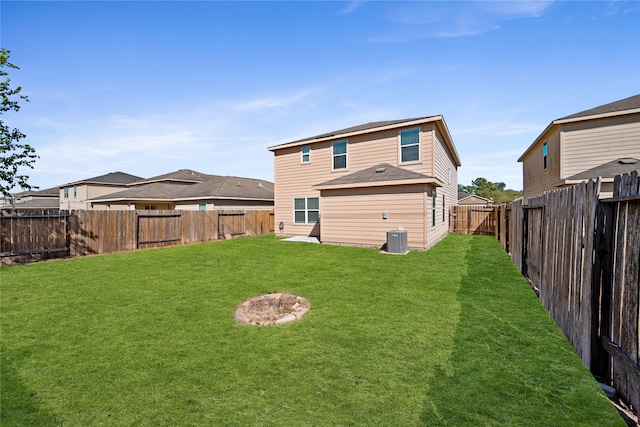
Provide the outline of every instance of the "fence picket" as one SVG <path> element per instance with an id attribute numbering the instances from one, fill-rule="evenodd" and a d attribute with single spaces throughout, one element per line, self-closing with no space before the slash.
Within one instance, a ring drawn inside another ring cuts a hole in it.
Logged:
<path id="1" fill-rule="evenodd" d="M 226 237 L 254 236 L 273 233 L 273 210 L 192 211 L 102 211 L 79 210 L 69 213 L 57 211 L 38 212 L 30 211 L 0 211 L 0 265 L 6 265 L 18 262 L 30 262 L 54 256 L 81 256 L 134 250 L 138 248 L 149 248 L 209 241 L 218 239 L 218 217 L 226 215 L 234 220 L 227 225 L 233 234 Z"/>

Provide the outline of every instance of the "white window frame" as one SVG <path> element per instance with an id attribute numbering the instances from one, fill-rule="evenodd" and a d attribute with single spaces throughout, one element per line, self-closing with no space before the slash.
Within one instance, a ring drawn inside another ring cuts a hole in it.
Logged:
<path id="1" fill-rule="evenodd" d="M 349 152 L 348 145 L 348 140 L 342 140 L 338 141 L 334 141 L 331 146 L 332 154 L 332 161 L 331 168 L 332 166 L 332 171 L 343 171 L 348 170 L 348 150 Z M 344 156 L 345 158 L 345 167 L 343 168 L 335 168 L 335 159 L 339 156 Z M 345 152 L 343 153 L 335 154 L 334 150 L 335 144 L 339 144 L 337 143 L 344 143 L 345 145 Z"/>
<path id="2" fill-rule="evenodd" d="M 301 148 L 301 163 L 306 164 L 306 163 L 310 163 L 310 146 L 304 146 L 302 147 Z"/>
<path id="3" fill-rule="evenodd" d="M 316 224 L 319 222 L 320 214 L 319 197 L 300 197 L 293 199 L 293 220 L 294 224 Z M 317 200 L 317 204 L 318 208 L 314 209 L 309 208 L 309 199 L 313 199 Z M 304 222 L 298 221 L 297 222 L 296 215 L 297 212 L 304 212 Z M 304 200 L 304 209 L 296 208 L 296 200 Z M 309 212 L 317 212 L 317 220 L 313 221 L 309 220 Z"/>
<path id="4" fill-rule="evenodd" d="M 398 159 L 400 164 L 404 164 L 417 163 L 421 161 L 421 132 L 420 128 L 410 128 L 408 129 L 403 129 L 399 131 L 398 136 Z M 418 139 L 417 143 L 406 145 L 402 146 L 402 133 L 409 131 L 418 131 Z M 418 158 L 410 160 L 403 160 L 403 148 L 413 147 L 418 146 Z"/>

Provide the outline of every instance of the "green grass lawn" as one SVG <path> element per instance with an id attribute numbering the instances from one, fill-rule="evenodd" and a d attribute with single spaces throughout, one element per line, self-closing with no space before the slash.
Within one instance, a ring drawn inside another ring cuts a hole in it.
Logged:
<path id="1" fill-rule="evenodd" d="M 169 426 L 248 425 L 451 425 L 541 425 L 625 425 L 495 238 L 453 235 L 429 251 L 401 256 L 379 254 L 378 250 L 284 242 L 270 236 L 9 267 L 0 270 L 1 312 L 1 426 L 165 425 Z M 308 298 L 312 308 L 301 321 L 273 327 L 244 326 L 234 321 L 234 308 L 249 297 L 282 290 Z"/>

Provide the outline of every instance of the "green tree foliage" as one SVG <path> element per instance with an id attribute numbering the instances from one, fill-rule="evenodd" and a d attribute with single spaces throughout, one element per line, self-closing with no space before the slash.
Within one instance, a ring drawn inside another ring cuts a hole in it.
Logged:
<path id="1" fill-rule="evenodd" d="M 522 195 L 522 191 L 518 191 L 510 189 L 506 189 L 506 184 L 502 182 L 498 182 L 494 183 L 482 177 L 474 179 L 470 186 L 459 185 L 459 190 L 482 197 L 493 200 L 495 204 L 503 203 L 514 199 Z"/>
<path id="2" fill-rule="evenodd" d="M 33 169 L 33 164 L 38 157 L 35 153 L 35 149 L 29 145 L 20 143 L 20 141 L 27 136 L 16 128 L 12 129 L 0 118 L 0 190 L 4 196 L 9 197 L 12 189 L 17 186 L 27 190 L 33 188 L 27 183 L 28 175 L 19 174 L 19 168 L 27 167 Z M 20 94 L 22 88 L 18 87 L 14 89 L 11 88 L 8 73 L 5 68 L 19 69 L 15 65 L 8 62 L 10 51 L 0 47 L 0 92 L 2 100 L 0 108 L 0 116 L 9 111 L 17 112 L 20 108 L 18 101 L 23 100 L 28 102 L 28 97 Z"/>

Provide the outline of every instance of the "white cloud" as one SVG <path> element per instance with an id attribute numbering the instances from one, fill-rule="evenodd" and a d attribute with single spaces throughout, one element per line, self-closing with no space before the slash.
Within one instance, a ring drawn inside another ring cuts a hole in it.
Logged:
<path id="1" fill-rule="evenodd" d="M 242 111 L 250 111 L 254 112 L 259 110 L 268 109 L 278 109 L 285 108 L 302 103 L 310 103 L 309 98 L 323 89 L 316 86 L 316 88 L 307 88 L 299 91 L 291 95 L 279 96 L 267 98 L 259 98 L 239 103 L 235 108 Z"/>
<path id="2" fill-rule="evenodd" d="M 369 38 L 369 41 L 395 43 L 426 38 L 450 38 L 476 35 L 499 29 L 501 22 L 512 19 L 533 18 L 540 17 L 549 11 L 554 1 L 474 1 L 472 2 L 397 2 L 388 10 L 386 18 L 397 26 L 385 34 Z"/>
<path id="3" fill-rule="evenodd" d="M 354 12 L 367 2 L 369 0 L 360 0 L 356 1 L 352 1 L 348 2 L 345 8 L 340 12 L 340 14 L 345 15 L 350 14 Z"/>

